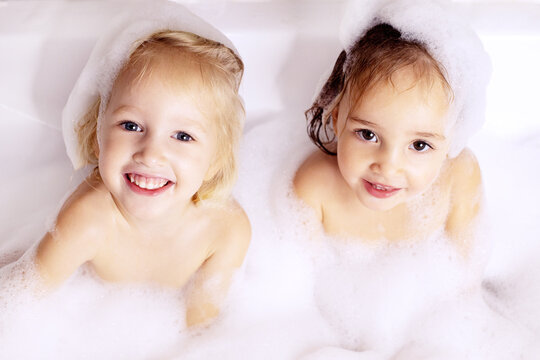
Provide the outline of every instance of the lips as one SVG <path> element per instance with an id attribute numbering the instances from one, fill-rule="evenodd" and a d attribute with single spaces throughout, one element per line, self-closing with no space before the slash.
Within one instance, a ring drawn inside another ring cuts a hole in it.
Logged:
<path id="1" fill-rule="evenodd" d="M 401 190 L 401 188 L 396 188 L 377 183 L 373 183 L 366 180 L 363 180 L 364 186 L 370 195 L 371 195 L 377 198 L 387 198 L 392 196 Z"/>
<path id="2" fill-rule="evenodd" d="M 155 196 L 160 194 L 165 191 L 175 183 L 165 178 L 157 177 L 152 177 L 134 173 L 127 173 L 123 176 L 129 188 L 133 191 L 138 194 L 150 196 Z"/>

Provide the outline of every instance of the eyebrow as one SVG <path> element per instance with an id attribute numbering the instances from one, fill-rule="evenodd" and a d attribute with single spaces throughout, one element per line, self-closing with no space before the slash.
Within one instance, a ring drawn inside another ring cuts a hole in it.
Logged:
<path id="1" fill-rule="evenodd" d="M 354 116 L 349 116 L 348 118 L 353 121 L 361 124 L 373 127 L 378 127 L 378 125 L 374 123 L 370 122 L 366 120 L 364 120 Z"/>
<path id="2" fill-rule="evenodd" d="M 137 111 L 139 110 L 135 107 L 128 105 L 122 105 L 113 110 L 113 114 L 115 114 L 123 112 L 129 112 L 134 110 Z"/>
<path id="3" fill-rule="evenodd" d="M 442 141 L 446 140 L 446 137 L 442 135 L 436 133 L 422 132 L 416 132 L 415 135 L 422 138 L 434 138 Z"/>
<path id="4" fill-rule="evenodd" d="M 446 141 L 446 137 L 442 135 L 437 133 L 423 132 L 415 132 L 414 135 L 421 138 L 430 138 L 437 139 L 442 141 Z M 353 116 L 349 116 L 349 119 L 360 124 L 376 128 L 380 127 L 378 125 L 372 122 Z"/>

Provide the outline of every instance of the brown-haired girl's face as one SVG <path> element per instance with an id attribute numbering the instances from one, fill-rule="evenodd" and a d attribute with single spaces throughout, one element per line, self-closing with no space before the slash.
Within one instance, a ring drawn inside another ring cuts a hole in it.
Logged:
<path id="1" fill-rule="evenodd" d="M 427 190 L 437 177 L 446 159 L 449 146 L 447 123 L 448 102 L 446 93 L 440 83 L 426 84 L 422 79 L 418 80 L 410 69 L 404 68 L 393 74 L 391 83 L 384 82 L 367 91 L 356 104 L 349 105 L 349 96 L 347 92 L 333 113 L 334 125 L 337 141 L 337 157 L 339 169 L 345 181 L 355 193 L 361 204 L 373 210 L 388 210 L 411 199 Z"/>
<path id="2" fill-rule="evenodd" d="M 213 174 L 211 170 L 216 151 L 216 128 L 215 121 L 204 114 L 200 109 L 205 105 L 200 103 L 205 96 L 197 67 L 187 61 L 183 65 L 183 78 L 178 81 L 169 81 L 170 72 L 165 62 L 156 61 L 152 66 L 151 72 L 139 79 L 134 71 L 126 71 L 119 76 L 113 88 L 110 100 L 101 120 L 98 133 L 99 145 L 99 170 L 104 183 L 121 209 L 136 219 L 163 217 L 171 214 L 171 209 L 178 215 L 178 206 L 186 206 L 200 187 L 203 181 Z"/>

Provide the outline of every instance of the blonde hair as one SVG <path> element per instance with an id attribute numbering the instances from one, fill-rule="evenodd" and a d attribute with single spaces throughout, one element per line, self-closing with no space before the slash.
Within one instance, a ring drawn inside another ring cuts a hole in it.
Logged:
<path id="1" fill-rule="evenodd" d="M 371 28 L 346 51 L 342 51 L 337 60 L 330 76 L 324 85 L 312 106 L 305 113 L 308 124 L 308 133 L 312 141 L 323 151 L 331 155 L 336 155 L 336 143 L 335 134 L 332 127 L 332 111 L 339 103 L 347 90 L 351 96 L 351 103 L 356 104 L 373 87 L 382 82 L 388 82 L 393 84 L 392 79 L 393 74 L 406 67 L 411 67 L 416 80 L 431 85 L 438 80 L 447 96 L 448 104 L 453 101 L 453 92 L 446 78 L 446 72 L 442 64 L 435 60 L 421 43 L 404 39 L 399 31 L 388 24 L 382 23 Z"/>
<path id="2" fill-rule="evenodd" d="M 166 52 L 175 56 L 179 54 L 191 57 L 197 61 L 200 66 L 202 80 L 205 87 L 210 91 L 214 118 L 217 124 L 218 136 L 217 152 L 214 161 L 215 174 L 211 179 L 205 180 L 192 199 L 195 202 L 208 199 L 223 200 L 228 198 L 237 176 L 236 149 L 240 139 L 245 115 L 243 104 L 238 92 L 244 69 L 243 62 L 232 50 L 220 43 L 199 36 L 193 33 L 167 30 L 154 33 L 145 38 L 135 42 L 127 60 L 117 78 L 126 70 L 137 71 L 136 78 L 140 80 L 151 73 L 152 61 L 161 56 Z M 76 128 L 80 154 L 86 165 L 98 165 L 97 151 L 98 149 L 97 132 L 98 117 L 103 113 L 107 105 L 107 99 L 97 98 Z"/>

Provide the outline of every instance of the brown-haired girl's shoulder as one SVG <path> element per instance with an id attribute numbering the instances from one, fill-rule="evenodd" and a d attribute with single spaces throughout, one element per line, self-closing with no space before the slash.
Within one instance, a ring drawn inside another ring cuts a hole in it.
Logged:
<path id="1" fill-rule="evenodd" d="M 294 189 L 298 197 L 315 210 L 318 217 L 322 219 L 322 206 L 325 196 L 331 195 L 331 190 L 335 188 L 333 185 L 339 180 L 339 169 L 337 165 L 336 157 L 327 154 L 319 150 L 309 155 L 299 168 L 296 173 L 293 181 Z"/>
<path id="2" fill-rule="evenodd" d="M 446 226 L 446 230 L 454 241 L 466 252 L 467 251 L 466 238 L 471 225 L 478 214 L 479 213 L 482 199 L 482 180 L 480 168 L 475 156 L 469 149 L 464 149 L 456 158 L 452 159 L 449 169 L 448 168 L 451 194 L 451 203 Z"/>
<path id="3" fill-rule="evenodd" d="M 450 171 L 452 186 L 454 188 L 458 187 L 458 191 L 469 194 L 476 192 L 481 185 L 482 181 L 480 168 L 477 160 L 474 154 L 470 149 L 466 148 L 455 158 L 451 160 Z"/>

